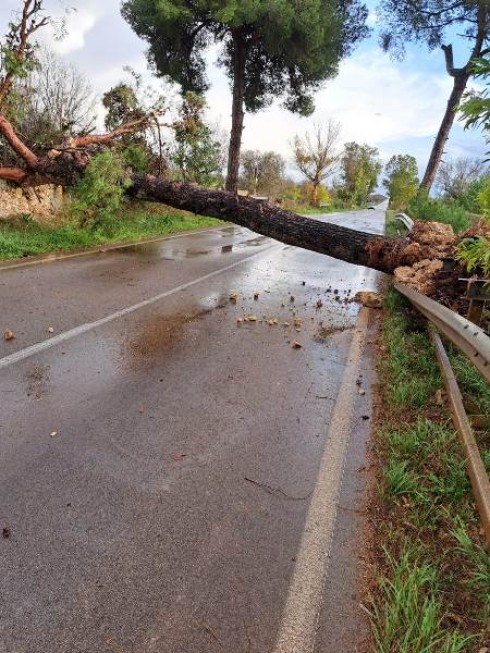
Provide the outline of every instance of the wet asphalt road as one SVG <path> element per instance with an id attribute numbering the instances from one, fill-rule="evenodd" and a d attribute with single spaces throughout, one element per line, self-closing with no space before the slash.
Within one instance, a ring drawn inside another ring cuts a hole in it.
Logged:
<path id="1" fill-rule="evenodd" d="M 274 651 L 313 492 L 360 307 L 344 301 L 361 289 L 375 289 L 377 277 L 370 271 L 271 241 L 240 228 L 226 226 L 206 232 L 28 267 L 8 267 L 0 271 L 0 329 L 13 329 L 16 340 L 0 343 L 0 527 L 5 535 L 0 541 L 0 653 L 211 653 L 215 651 L 258 653 Z M 350 549 L 355 532 L 351 516 L 341 515 L 334 538 L 331 567 L 317 621 L 315 651 L 353 651 L 362 631 Z M 361 417 L 369 412 L 369 390 L 356 398 L 353 435 L 349 448 L 341 503 L 356 507 L 360 490 L 356 472 L 362 464 L 368 425 Z M 384 217 L 381 210 L 325 217 L 362 230 L 381 233 Z M 366 358 L 362 367 L 367 381 L 371 364 Z M 253 314 L 258 321 L 237 322 Z"/>

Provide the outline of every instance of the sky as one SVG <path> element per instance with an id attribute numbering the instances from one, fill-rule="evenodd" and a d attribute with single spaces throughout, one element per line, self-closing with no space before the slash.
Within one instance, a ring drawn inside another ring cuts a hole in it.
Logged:
<path id="1" fill-rule="evenodd" d="M 338 76 L 325 84 L 315 97 L 316 111 L 307 119 L 292 114 L 280 106 L 280 102 L 255 114 L 246 114 L 242 146 L 247 149 L 273 150 L 282 154 L 288 162 L 288 169 L 292 170 L 291 142 L 295 134 L 302 135 L 317 125 L 332 119 L 342 123 L 341 143 L 355 141 L 377 147 L 385 164 L 393 154 L 410 154 L 416 157 L 422 175 L 451 90 L 452 82 L 445 69 L 443 53 L 439 50 L 429 52 L 420 45 L 410 48 L 404 61 L 394 61 L 379 48 L 376 30 L 375 0 L 369 0 L 369 23 L 373 28 L 372 36 L 361 44 L 352 55 L 341 63 Z M 151 83 L 159 86 L 160 82 L 153 80 L 145 59 L 145 43 L 136 36 L 120 15 L 120 0 L 45 0 L 44 5 L 49 15 L 61 20 L 65 15 L 67 36 L 57 41 L 50 27 L 39 32 L 39 40 L 45 43 L 66 60 L 76 65 L 89 81 L 97 94 L 101 94 L 125 78 L 123 66 L 129 66 L 142 75 Z M 229 131 L 231 123 L 231 96 L 228 79 L 213 63 L 216 52 L 216 48 L 208 53 L 210 90 L 207 95 L 209 121 Z M 460 157 L 483 157 L 486 149 L 483 138 L 478 131 L 465 131 L 460 123 L 455 123 L 445 151 L 445 158 Z M 0 0 L 0 33 L 4 33 L 13 11 L 20 7 L 22 0 Z M 456 66 L 460 56 L 465 54 L 456 50 Z M 76 9 L 66 14 L 67 5 Z"/>

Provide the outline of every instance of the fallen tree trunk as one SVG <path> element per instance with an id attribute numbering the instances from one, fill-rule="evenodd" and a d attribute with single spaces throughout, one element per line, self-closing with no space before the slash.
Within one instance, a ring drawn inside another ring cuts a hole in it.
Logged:
<path id="1" fill-rule="evenodd" d="M 451 259 L 455 239 L 451 229 L 436 223 L 424 223 L 424 228 L 419 227 L 407 237 L 386 237 L 358 231 L 298 215 L 261 201 L 234 195 L 230 193 L 201 188 L 192 185 L 168 181 L 146 175 L 133 175 L 132 184 L 127 190 L 130 195 L 146 200 L 163 203 L 173 207 L 232 222 L 284 243 L 327 255 L 350 263 L 367 267 L 391 274 L 400 266 L 412 266 L 422 261 L 437 259 Z"/>
<path id="2" fill-rule="evenodd" d="M 289 245 L 293 245 L 343 260 L 349 263 L 371 267 L 384 272 L 392 272 L 392 268 L 383 261 L 371 260 L 370 250 L 375 244 L 378 249 L 384 246 L 391 248 L 396 239 L 389 239 L 304 217 L 259 200 L 237 196 L 231 193 L 212 190 L 191 185 L 168 181 L 150 176 L 136 175 L 132 177 L 132 186 L 127 190 L 129 194 L 145 200 L 162 203 L 176 208 L 207 216 L 229 221 Z"/>
<path id="3" fill-rule="evenodd" d="M 416 229 L 405 238 L 392 238 L 361 232 L 298 215 L 261 201 L 237 196 L 232 193 L 207 189 L 188 184 L 174 182 L 148 175 L 132 175 L 125 191 L 128 195 L 232 222 L 279 241 L 383 272 L 394 273 L 397 269 L 404 268 L 404 283 L 408 280 L 411 274 L 407 267 L 413 266 L 417 274 L 413 286 L 428 294 L 432 293 L 435 277 L 447 276 L 447 267 L 451 271 L 454 267 L 453 257 L 455 240 L 454 234 L 446 226 L 435 223 L 419 223 Z M 72 138 L 40 157 L 27 148 L 6 118 L 0 113 L 0 132 L 5 137 L 16 154 L 23 159 L 24 167 L 10 168 L 0 166 L 0 178 L 25 186 L 47 182 L 68 186 L 76 184 L 84 174 L 93 154 L 123 134 L 146 126 L 146 118 L 121 127 L 107 134 Z M 441 261 L 450 261 L 448 266 Z"/>

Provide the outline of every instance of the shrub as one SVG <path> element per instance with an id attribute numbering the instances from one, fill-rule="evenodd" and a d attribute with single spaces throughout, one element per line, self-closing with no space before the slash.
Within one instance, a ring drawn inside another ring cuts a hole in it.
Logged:
<path id="1" fill-rule="evenodd" d="M 119 155 L 107 150 L 93 157 L 82 179 L 74 189 L 72 193 L 73 200 L 70 211 L 82 227 L 94 230 L 100 230 L 108 233 L 112 231 L 117 212 L 122 206 L 125 183 L 125 174 L 123 162 Z"/>

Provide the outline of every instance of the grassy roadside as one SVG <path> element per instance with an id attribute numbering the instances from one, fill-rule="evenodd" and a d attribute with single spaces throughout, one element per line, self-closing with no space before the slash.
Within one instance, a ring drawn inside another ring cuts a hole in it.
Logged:
<path id="1" fill-rule="evenodd" d="M 218 220 L 198 216 L 182 211 L 145 203 L 140 205 L 132 205 L 121 212 L 107 230 L 92 230 L 80 227 L 75 221 L 64 218 L 52 223 L 44 224 L 35 221 L 29 216 L 22 216 L 11 220 L 0 221 L 0 259 L 12 259 L 28 256 L 67 251 L 110 243 L 136 241 L 148 238 L 168 235 L 174 233 L 223 224 Z"/>
<path id="2" fill-rule="evenodd" d="M 375 453 L 379 464 L 378 484 L 373 502 L 376 536 L 372 551 L 377 578 L 373 588 L 371 606 L 375 653 L 449 653 L 490 651 L 490 558 L 486 552 L 459 441 L 452 427 L 446 408 L 440 405 L 442 383 L 435 357 L 424 323 L 395 291 L 389 290 L 380 334 L 379 377 L 380 406 L 376 419 Z M 452 353 L 463 394 L 470 395 L 480 414 L 488 415 L 490 407 L 490 388 L 480 379 L 463 357 Z M 490 433 L 478 435 L 490 472 Z"/>

